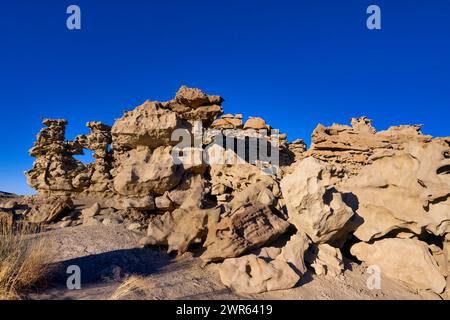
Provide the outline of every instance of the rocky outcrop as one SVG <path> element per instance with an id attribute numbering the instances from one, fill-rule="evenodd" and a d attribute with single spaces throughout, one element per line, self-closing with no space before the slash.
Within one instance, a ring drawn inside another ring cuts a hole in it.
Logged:
<path id="1" fill-rule="evenodd" d="M 372 125 L 372 121 L 365 117 L 351 119 L 351 126 L 337 124 L 327 127 L 319 124 L 313 132 L 311 148 L 307 151 L 307 156 L 312 156 L 320 160 L 333 164 L 345 164 L 344 169 L 350 174 L 356 174 L 360 168 L 373 162 L 377 153 L 384 152 L 394 152 L 403 148 L 403 144 L 409 142 L 414 141 L 422 143 L 430 142 L 432 137 L 420 134 L 421 125 L 409 126 L 400 126 L 392 127 L 385 131 L 377 132 Z"/>
<path id="2" fill-rule="evenodd" d="M 86 170 L 85 166 L 80 162 L 74 159 L 73 156 L 83 154 L 82 146 L 76 142 L 69 141 L 65 141 L 65 129 L 67 124 L 67 120 L 58 120 L 44 119 L 42 123 L 46 126 L 37 136 L 37 140 L 29 152 L 31 156 L 36 158 L 32 169 L 26 173 L 28 184 L 43 194 L 62 194 L 79 191 L 79 186 L 72 184 L 75 177 Z"/>
<path id="3" fill-rule="evenodd" d="M 219 263 L 220 276 L 224 284 L 237 292 L 250 294 L 292 288 L 310 269 L 320 276 L 340 276 L 344 271 L 345 258 L 356 259 L 366 265 L 378 265 L 384 275 L 402 281 L 420 292 L 423 297 L 450 297 L 450 138 L 433 138 L 420 132 L 421 126 L 397 126 L 378 133 L 366 117 L 351 119 L 351 126 L 337 124 L 327 127 L 320 125 L 314 130 L 310 149 L 299 139 L 289 143 L 286 135 L 273 128 L 262 118 L 254 117 L 244 120 L 241 114 L 223 114 L 221 97 L 207 94 L 198 89 L 182 86 L 170 102 L 147 101 L 133 110 L 126 112 L 111 126 L 98 122 L 87 122 L 89 133 L 77 136 L 72 142 L 65 139 L 66 120 L 44 119 L 44 126 L 29 154 L 36 158 L 31 170 L 26 173 L 28 183 L 39 192 L 38 196 L 0 201 L 0 218 L 10 224 L 17 219 L 40 224 L 50 224 L 62 227 L 84 225 L 114 226 L 120 224 L 143 236 L 140 244 L 167 247 L 169 252 L 185 253 L 194 244 L 203 244 L 204 250 L 200 258 L 206 263 Z M 92 151 L 94 163 L 84 164 L 74 158 L 85 150 Z M 343 257 L 349 248 L 353 256 Z"/>

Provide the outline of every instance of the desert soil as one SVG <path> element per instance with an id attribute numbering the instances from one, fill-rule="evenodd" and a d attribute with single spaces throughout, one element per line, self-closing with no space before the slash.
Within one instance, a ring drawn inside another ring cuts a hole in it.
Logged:
<path id="1" fill-rule="evenodd" d="M 109 299 L 128 275 L 136 275 L 142 277 L 141 286 L 122 298 L 126 299 L 292 299 L 300 300 L 311 299 L 419 299 L 421 298 L 402 284 L 386 278 L 382 278 L 380 290 L 369 290 L 366 285 L 368 275 L 363 267 L 353 262 L 348 262 L 347 269 L 341 277 L 319 276 L 310 271 L 302 277 L 298 286 L 292 289 L 247 296 L 239 295 L 232 292 L 222 284 L 215 264 L 210 264 L 204 267 L 198 257 L 201 253 L 201 248 L 196 248 L 192 252 L 179 256 L 167 254 L 163 248 L 141 248 L 138 243 L 141 235 L 127 230 L 122 226 L 81 226 L 57 229 L 46 232 L 46 236 L 51 237 L 54 264 L 58 266 L 53 273 L 53 278 L 46 288 L 29 295 L 29 299 Z M 82 286 L 81 290 L 68 290 L 66 284 L 67 277 L 66 270 L 69 265 L 76 265 L 81 268 Z"/>

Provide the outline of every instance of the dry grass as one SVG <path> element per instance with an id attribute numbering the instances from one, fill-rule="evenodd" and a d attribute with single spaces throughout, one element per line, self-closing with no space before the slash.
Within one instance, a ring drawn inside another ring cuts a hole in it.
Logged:
<path id="1" fill-rule="evenodd" d="M 23 298 L 25 293 L 34 288 L 45 280 L 51 271 L 49 261 L 51 261 L 51 242 L 49 238 L 38 234 L 38 228 L 28 225 L 18 224 L 13 226 L 3 219 L 0 219 L 0 300 L 6 300 L 19 299 Z"/>
<path id="2" fill-rule="evenodd" d="M 109 300 L 121 300 L 131 295 L 144 293 L 145 295 L 146 283 L 145 279 L 139 276 L 132 275 L 126 279 L 125 280 L 116 290 L 110 297 Z"/>

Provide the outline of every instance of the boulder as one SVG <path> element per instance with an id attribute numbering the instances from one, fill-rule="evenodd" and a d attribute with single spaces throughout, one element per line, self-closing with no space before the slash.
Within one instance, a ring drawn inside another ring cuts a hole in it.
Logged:
<path id="1" fill-rule="evenodd" d="M 141 240 L 141 245 L 168 245 L 168 253 L 176 251 L 180 254 L 186 252 L 190 244 L 202 242 L 206 235 L 208 228 L 217 223 L 219 219 L 220 209 L 188 209 L 179 208 L 172 212 L 168 212 L 161 216 L 156 218 L 149 224 L 146 237 Z"/>
<path id="2" fill-rule="evenodd" d="M 244 129 L 253 129 L 257 130 L 262 129 L 268 129 L 268 127 L 266 123 L 262 118 L 256 117 L 250 117 L 246 122 L 244 125 Z"/>
<path id="3" fill-rule="evenodd" d="M 307 261 L 315 271 L 316 275 L 326 275 L 337 276 L 341 275 L 344 270 L 344 266 L 343 259 L 342 255 L 339 249 L 333 247 L 328 244 L 313 244 L 311 249 L 306 256 Z"/>
<path id="4" fill-rule="evenodd" d="M 438 294 L 442 293 L 446 286 L 446 282 L 445 278 L 441 273 L 438 265 L 431 253 L 427 244 L 421 241 L 413 239 L 405 239 L 389 238 L 376 241 L 372 244 L 361 242 L 356 244 L 351 247 L 351 253 L 359 259 L 369 265 L 378 265 L 382 273 L 391 278 L 402 281 L 414 289 L 423 290 L 431 290 Z"/>
<path id="5" fill-rule="evenodd" d="M 116 120 L 112 128 L 112 137 L 114 144 L 123 147 L 135 148 L 139 146 L 145 146 L 154 149 L 158 147 L 172 145 L 171 137 L 174 130 L 178 128 L 183 128 L 187 126 L 176 113 L 168 109 L 162 108 L 160 104 L 156 102 L 147 101 L 132 111 L 125 112 L 122 118 Z"/>
<path id="6" fill-rule="evenodd" d="M 120 194 L 126 196 L 146 196 L 153 194 L 161 195 L 177 186 L 181 180 L 182 174 L 182 167 L 174 163 L 170 147 L 159 147 L 153 151 L 146 147 L 140 147 L 130 151 L 129 156 L 116 170 L 114 181 L 114 188 Z"/>
<path id="7" fill-rule="evenodd" d="M 297 229 L 306 233 L 314 243 L 323 243 L 341 240 L 351 230 L 348 226 L 348 223 L 354 214 L 353 209 L 344 202 L 344 195 L 333 186 L 333 178 L 331 172 L 325 164 L 314 158 L 310 157 L 299 162 L 292 173 L 285 176 L 280 183 L 282 193 L 286 203 L 290 222 L 295 225 Z"/>
<path id="8" fill-rule="evenodd" d="M 296 285 L 300 278 L 292 268 L 286 262 L 279 260 L 267 261 L 254 255 L 248 255 L 243 257 L 226 259 L 219 267 L 220 278 L 224 285 L 239 293 L 248 294 L 255 294 L 270 291 L 288 289 Z"/>
<path id="9" fill-rule="evenodd" d="M 99 203 L 95 203 L 90 207 L 86 208 L 82 210 L 82 214 L 83 220 L 86 220 L 95 216 L 100 212 L 101 208 L 100 204 Z"/>
<path id="10" fill-rule="evenodd" d="M 37 196 L 35 197 L 31 197 L 23 201 L 31 209 L 26 213 L 26 217 L 30 222 L 39 223 L 48 223 L 53 222 L 61 218 L 64 213 L 65 212 L 73 209 L 73 203 L 70 197 L 58 196 L 53 196 L 43 197 Z"/>
<path id="11" fill-rule="evenodd" d="M 256 204 L 252 206 L 242 207 L 238 209 L 229 216 L 222 219 L 219 223 L 214 225 L 208 230 L 208 234 L 204 246 L 207 250 L 202 254 L 201 259 L 206 262 L 222 260 L 227 258 L 240 256 L 247 251 L 254 249 L 267 243 L 275 239 L 285 232 L 289 226 L 289 223 L 278 216 L 267 206 L 262 204 Z"/>
<path id="12" fill-rule="evenodd" d="M 220 119 L 216 119 L 211 125 L 212 128 L 221 129 L 241 129 L 243 126 L 242 115 L 238 114 L 239 115 L 234 115 L 226 114 L 228 115 L 223 115 Z"/>
<path id="13" fill-rule="evenodd" d="M 283 248 L 282 247 L 281 252 L 276 258 L 276 259 L 287 262 L 297 273 L 301 275 L 307 272 L 307 268 L 305 262 L 305 254 L 309 247 L 311 242 L 309 238 L 305 234 L 298 232 L 297 234 L 293 235 Z"/>
<path id="14" fill-rule="evenodd" d="M 218 96 L 211 96 L 196 88 L 189 88 L 183 85 L 178 91 L 174 99 L 162 104 L 163 108 L 166 108 L 176 113 L 180 118 L 188 121 L 192 124 L 196 121 L 202 121 L 203 126 L 208 127 L 214 122 L 217 117 L 223 114 L 223 110 L 220 106 L 224 100 Z"/>

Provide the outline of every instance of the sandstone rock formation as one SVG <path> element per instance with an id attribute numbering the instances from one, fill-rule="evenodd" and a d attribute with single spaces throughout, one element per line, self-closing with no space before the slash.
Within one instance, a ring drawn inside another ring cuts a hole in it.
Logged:
<path id="1" fill-rule="evenodd" d="M 238 258 L 226 259 L 220 267 L 220 276 L 223 284 L 240 293 L 253 294 L 269 291 L 293 288 L 300 278 L 286 262 L 279 260 L 273 260 L 269 262 L 254 255 L 249 255 Z"/>
<path id="2" fill-rule="evenodd" d="M 210 227 L 208 235 L 204 244 L 206 250 L 201 257 L 205 262 L 221 260 L 227 258 L 239 256 L 247 251 L 258 247 L 275 239 L 286 231 L 289 225 L 288 222 L 276 215 L 268 206 L 261 204 L 256 204 L 252 206 L 242 207 L 233 212 L 230 216 L 224 218 L 217 224 Z"/>
<path id="3" fill-rule="evenodd" d="M 303 231 L 316 243 L 323 243 L 336 241 L 345 236 L 346 226 L 354 214 L 353 210 L 345 201 L 343 193 L 338 191 L 333 185 L 337 180 L 332 169 L 327 167 L 326 164 L 314 158 L 310 157 L 298 162 L 293 172 L 285 176 L 281 182 L 281 189 L 287 205 L 290 222 L 295 225 L 298 229 Z"/>
<path id="4" fill-rule="evenodd" d="M 17 220 L 63 227 L 86 225 L 114 226 L 120 224 L 142 236 L 141 244 L 163 246 L 180 254 L 190 250 L 192 244 L 202 244 L 204 251 L 200 258 L 206 263 L 219 263 L 220 276 L 224 284 L 237 292 L 250 294 L 292 288 L 306 272 L 313 270 L 318 276 L 329 275 L 335 277 L 345 272 L 344 259 L 354 259 L 366 266 L 377 264 L 384 275 L 401 281 L 421 292 L 421 296 L 450 298 L 450 138 L 433 138 L 420 132 L 421 126 L 397 126 L 378 133 L 366 117 L 351 119 L 351 126 L 335 124 L 328 127 L 319 124 L 312 134 L 312 144 L 310 148 L 300 139 L 288 143 L 286 135 L 273 128 L 262 119 L 254 117 L 244 120 L 241 114 L 223 114 L 221 97 L 207 94 L 198 89 L 182 86 L 173 99 L 166 102 L 148 101 L 126 113 L 111 126 L 98 122 L 87 122 L 89 133 L 77 136 L 72 142 L 65 139 L 66 120 L 45 119 L 30 155 L 36 158 L 32 169 L 26 173 L 28 183 L 39 192 L 38 196 L 0 200 L 0 218 L 13 225 Z M 93 152 L 94 163 L 84 164 L 73 157 L 84 153 L 84 148 Z M 351 255 L 344 256 L 350 246 Z"/>
<path id="5" fill-rule="evenodd" d="M 414 288 L 424 290 L 429 289 L 438 294 L 443 292 L 446 285 L 445 277 L 441 274 L 438 264 L 430 252 L 426 243 L 412 239 L 393 239 L 385 239 L 377 241 L 373 244 L 359 243 L 352 247 L 351 252 L 360 259 L 371 265 L 378 265 L 383 273 L 390 277 L 403 281 L 409 284 Z"/>
<path id="6" fill-rule="evenodd" d="M 424 143 L 431 141 L 432 137 L 420 134 L 421 125 L 409 126 L 400 126 L 392 127 L 385 131 L 377 132 L 372 125 L 372 121 L 365 117 L 351 119 L 351 126 L 337 124 L 327 127 L 319 124 L 313 132 L 311 147 L 306 154 L 329 163 L 345 164 L 344 169 L 351 174 L 357 173 L 361 167 L 370 163 L 373 161 L 373 155 L 380 152 L 394 152 L 403 148 L 403 144 L 407 142 L 414 141 Z"/>

